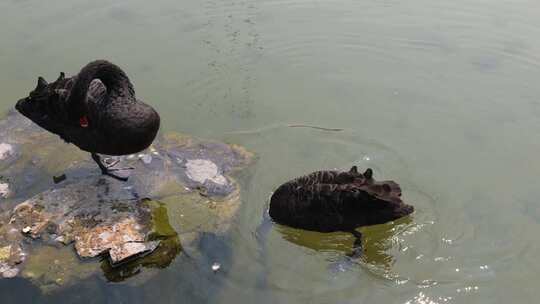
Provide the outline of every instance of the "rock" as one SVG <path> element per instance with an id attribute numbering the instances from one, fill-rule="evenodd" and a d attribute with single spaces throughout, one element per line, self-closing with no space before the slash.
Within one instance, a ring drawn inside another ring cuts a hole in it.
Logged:
<path id="1" fill-rule="evenodd" d="M 2 277 L 5 278 L 12 278 L 16 277 L 19 273 L 19 269 L 17 268 L 13 268 L 9 267 L 6 269 L 2 269 L 2 267 L 0 267 L 0 270 L 2 270 Z"/>
<path id="2" fill-rule="evenodd" d="M 136 155 L 118 157 L 120 167 L 133 167 L 129 180 L 123 182 L 101 175 L 87 153 L 82 153 L 75 147 L 64 143 L 58 138 L 29 123 L 19 113 L 11 112 L 4 120 L 0 120 L 0 142 L 9 144 L 14 152 L 9 158 L 9 163 L 1 163 L 3 180 L 9 180 L 10 199 L 0 208 L 0 248 L 10 248 L 9 258 L 0 259 L 0 276 L 22 276 L 47 290 L 53 287 L 67 286 L 73 282 L 88 277 L 86 273 L 102 269 L 106 278 L 112 281 L 120 281 L 140 273 L 142 269 L 158 269 L 168 266 L 179 252 L 202 232 L 223 232 L 227 230 L 232 217 L 240 205 L 240 193 L 238 184 L 230 174 L 246 167 L 254 156 L 242 147 L 197 139 L 186 135 L 171 133 L 160 136 L 148 150 Z M 51 262 L 48 255 L 57 257 L 61 266 L 45 271 Z M 51 176 L 65 175 L 66 179 L 55 185 Z M 98 256 L 108 257 L 99 267 Z M 79 264 L 93 264 L 83 271 Z M 70 250 L 62 251 L 73 244 L 76 255 Z M 53 254 L 53 250 L 61 250 L 63 254 Z"/>
<path id="3" fill-rule="evenodd" d="M 16 245 L 8 245 L 6 246 L 0 247 L 0 273 L 3 278 L 12 278 L 16 276 L 19 272 L 19 268 L 16 266 L 23 261 L 23 256 L 20 247 Z"/>
<path id="4" fill-rule="evenodd" d="M 53 177 L 53 181 L 56 185 L 57 184 L 63 181 L 67 178 L 65 174 L 60 174 L 62 175 L 54 176 Z"/>
<path id="5" fill-rule="evenodd" d="M 179 175 L 182 181 L 191 189 L 204 188 L 209 196 L 225 196 L 234 192 L 237 187 L 226 175 L 238 168 L 245 166 L 251 162 L 253 155 L 241 147 L 218 142 L 202 141 L 194 142 L 192 138 L 179 136 L 174 134 L 169 134 L 165 139 L 165 145 L 161 147 L 170 158 L 183 168 Z M 180 143 L 183 147 L 180 149 L 176 148 L 170 149 L 167 143 L 169 142 Z"/>
<path id="6" fill-rule="evenodd" d="M 155 241 L 146 243 L 147 236 L 151 233 L 151 210 L 144 200 L 139 199 L 131 193 L 121 188 L 116 189 L 105 181 L 88 178 L 77 183 L 73 183 L 63 188 L 50 190 L 40 194 L 16 206 L 11 213 L 9 224 L 34 239 L 40 239 L 47 242 L 55 242 L 59 237 L 63 237 L 63 243 L 74 242 L 76 251 L 81 258 L 95 257 L 104 254 L 108 254 L 113 264 L 117 264 L 130 257 L 151 251 L 156 247 Z M 106 191 L 113 191 L 117 194 L 116 199 L 125 199 L 129 204 L 107 200 L 102 194 Z"/>
<path id="7" fill-rule="evenodd" d="M 0 161 L 1 161 L 8 158 L 9 156 L 13 155 L 14 151 L 13 150 L 13 146 L 7 143 L 0 143 Z"/>
<path id="8" fill-rule="evenodd" d="M 9 184 L 5 183 L 0 183 L 0 198 L 7 198 L 9 196 L 10 192 L 9 188 Z"/>
<path id="9" fill-rule="evenodd" d="M 203 185 L 206 183 L 213 183 L 222 186 L 227 184 L 227 180 L 223 175 L 218 172 L 218 168 L 216 164 L 211 161 L 203 159 L 196 159 L 192 160 L 188 160 L 186 163 L 186 174 L 192 181 L 197 182 Z"/>
<path id="10" fill-rule="evenodd" d="M 149 154 L 144 154 L 141 158 L 141 161 L 142 159 L 143 163 L 148 164 L 150 164 L 152 160 L 152 156 Z"/>
<path id="11" fill-rule="evenodd" d="M 6 261 L 10 256 L 11 250 L 11 246 L 0 247 L 0 261 Z"/>
<path id="12" fill-rule="evenodd" d="M 142 268 L 166 268 L 175 258 L 179 254 L 181 250 L 180 240 L 178 234 L 170 224 L 167 209 L 165 204 L 153 201 L 147 202 L 152 208 L 152 232 L 149 237 L 149 241 L 159 245 L 153 249 L 151 254 L 141 259 L 132 259 L 121 265 L 121 267 L 115 267 L 109 263 L 102 262 L 101 267 L 106 277 L 109 281 L 116 282 L 122 281 L 135 275 L 140 273 Z"/>

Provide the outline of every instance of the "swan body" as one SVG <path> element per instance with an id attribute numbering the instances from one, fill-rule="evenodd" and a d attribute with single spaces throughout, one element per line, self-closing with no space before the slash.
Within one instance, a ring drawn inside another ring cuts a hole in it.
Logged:
<path id="1" fill-rule="evenodd" d="M 40 76 L 36 88 L 30 92 L 29 96 L 18 101 L 15 107 L 19 112 L 41 127 L 59 136 L 68 143 L 72 143 L 84 151 L 90 152 L 102 170 L 106 174 L 107 169 L 96 154 L 117 155 L 125 155 L 139 152 L 149 147 L 155 138 L 160 126 L 160 118 L 158 113 L 149 105 L 135 98 L 135 91 L 128 77 L 123 70 L 114 64 L 104 60 L 96 60 L 88 64 L 75 76 L 68 78 L 62 72 L 57 80 L 49 84 Z"/>
<path id="2" fill-rule="evenodd" d="M 275 222 L 302 229 L 323 232 L 345 231 L 352 232 L 358 227 L 385 223 L 406 216 L 414 211 L 414 207 L 406 204 L 401 200 L 401 190 L 399 185 L 392 181 L 384 181 L 378 182 L 373 179 L 371 169 L 367 169 L 365 173 L 359 173 L 355 165 L 348 171 L 318 171 L 292 180 L 281 185 L 273 194 L 270 201 L 269 215 Z"/>

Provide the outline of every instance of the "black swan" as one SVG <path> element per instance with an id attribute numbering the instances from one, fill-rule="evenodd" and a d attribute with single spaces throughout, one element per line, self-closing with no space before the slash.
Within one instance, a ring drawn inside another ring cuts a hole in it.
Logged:
<path id="1" fill-rule="evenodd" d="M 98 154 L 115 155 L 123 155 L 135 153 L 145 149 L 154 141 L 160 125 L 160 118 L 157 112 L 150 106 L 141 101 L 136 99 L 134 88 L 126 74 L 117 66 L 105 60 L 98 60 L 88 63 L 77 75 L 66 79 L 64 73 L 60 73 L 60 77 L 54 82 L 49 84 L 40 76 L 36 87 L 28 96 L 18 101 L 15 108 L 22 114 L 44 129 L 58 135 L 68 143 L 72 143 L 81 149 L 91 153 L 93 160 L 97 163 L 103 174 L 122 180 L 127 180 L 127 177 L 114 174 L 114 164 L 107 164 L 103 162 Z"/>
<path id="2" fill-rule="evenodd" d="M 353 255 L 357 255 L 361 250 L 361 233 L 355 230 L 358 227 L 385 223 L 411 214 L 414 210 L 413 206 L 405 204 L 401 199 L 401 190 L 399 185 L 392 181 L 382 181 L 378 182 L 373 179 L 373 173 L 371 169 L 367 169 L 363 174 L 358 172 L 357 166 L 353 166 L 349 171 L 318 171 L 292 180 L 280 186 L 272 195 L 269 208 L 269 215 L 275 222 L 297 228 L 322 232 L 343 231 L 353 233 L 355 239 Z"/>

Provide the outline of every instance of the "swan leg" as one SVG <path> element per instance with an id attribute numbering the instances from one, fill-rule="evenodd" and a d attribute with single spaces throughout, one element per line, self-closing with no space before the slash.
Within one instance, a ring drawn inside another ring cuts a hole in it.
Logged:
<path id="1" fill-rule="evenodd" d="M 111 168 L 114 166 L 119 162 L 117 161 L 110 164 L 106 164 L 104 163 L 99 155 L 95 153 L 91 153 L 92 159 L 94 160 L 101 170 L 102 174 L 112 177 L 121 181 L 126 181 L 128 180 L 128 176 L 117 175 L 117 174 L 112 173 L 112 171 L 120 171 L 124 170 L 133 169 L 132 167 L 126 168 Z"/>
<path id="2" fill-rule="evenodd" d="M 359 232 L 355 230 L 351 230 L 350 232 L 355 238 L 355 240 L 353 244 L 353 249 L 350 255 L 348 255 L 352 258 L 356 258 L 360 257 L 363 253 L 362 242 L 362 234 Z"/>
<path id="3" fill-rule="evenodd" d="M 362 234 L 354 229 L 349 231 L 355 238 L 352 251 L 335 262 L 334 262 L 329 265 L 329 271 L 335 275 L 340 274 L 338 273 L 346 272 L 352 269 L 355 265 L 357 259 L 361 257 L 363 253 L 362 244 Z"/>

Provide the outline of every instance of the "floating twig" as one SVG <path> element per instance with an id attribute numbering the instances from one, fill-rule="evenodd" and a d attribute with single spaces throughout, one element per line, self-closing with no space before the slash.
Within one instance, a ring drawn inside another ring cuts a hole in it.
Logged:
<path id="1" fill-rule="evenodd" d="M 328 128 L 316 126 L 311 125 L 297 124 L 291 124 L 287 126 L 290 127 L 297 128 L 295 127 L 309 128 L 321 130 L 326 131 L 333 131 L 335 132 L 342 131 L 345 129 L 339 128 Z"/>

